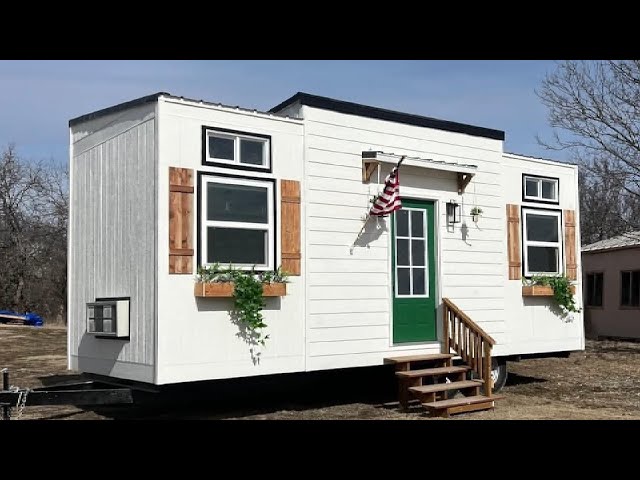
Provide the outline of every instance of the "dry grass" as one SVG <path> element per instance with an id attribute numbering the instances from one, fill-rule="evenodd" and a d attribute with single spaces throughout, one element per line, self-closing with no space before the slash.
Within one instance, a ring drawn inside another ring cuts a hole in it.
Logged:
<path id="1" fill-rule="evenodd" d="M 374 368 L 301 375 L 239 380 L 231 382 L 182 387 L 153 398 L 153 403 L 143 402 L 141 406 L 125 406 L 86 410 L 71 406 L 26 408 L 24 418 L 69 419 L 147 418 L 248 419 L 428 419 L 419 409 L 406 413 L 400 413 L 394 400 L 392 372 L 383 368 Z M 640 343 L 617 341 L 590 341 L 585 352 L 572 354 L 570 358 L 529 360 L 509 365 L 509 380 L 503 392 L 507 398 L 498 402 L 495 411 L 459 415 L 454 419 L 640 419 Z M 12 384 L 33 387 L 78 376 L 66 370 L 66 331 L 62 328 L 39 328 L 16 326 L 0 326 L 0 367 L 10 367 Z"/>

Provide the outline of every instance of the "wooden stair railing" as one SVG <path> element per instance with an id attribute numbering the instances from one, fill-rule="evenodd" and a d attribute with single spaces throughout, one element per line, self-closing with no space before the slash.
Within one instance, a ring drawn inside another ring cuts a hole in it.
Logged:
<path id="1" fill-rule="evenodd" d="M 492 397 L 491 364 L 491 353 L 495 340 L 473 321 L 448 298 L 443 298 L 444 353 L 449 353 L 452 349 L 469 366 L 479 379 L 484 380 L 484 392 L 487 397 Z"/>

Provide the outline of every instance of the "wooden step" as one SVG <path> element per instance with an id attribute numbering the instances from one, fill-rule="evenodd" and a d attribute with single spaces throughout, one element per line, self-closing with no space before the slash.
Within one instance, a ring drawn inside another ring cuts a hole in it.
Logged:
<path id="1" fill-rule="evenodd" d="M 497 396 L 497 395 L 489 397 L 482 395 L 458 398 L 425 403 L 421 404 L 430 412 L 439 415 L 447 417 L 452 414 L 476 411 L 490 409 L 494 408 L 494 401 L 504 398 L 504 396 Z"/>
<path id="2" fill-rule="evenodd" d="M 461 389 L 476 387 L 481 386 L 483 382 L 480 380 L 470 380 L 466 381 L 459 381 L 447 383 L 438 383 L 438 384 L 410 387 L 409 390 L 415 393 L 421 394 L 441 392 L 443 391 Z"/>
<path id="3" fill-rule="evenodd" d="M 425 369 L 402 371 L 395 372 L 397 376 L 404 378 L 412 378 L 429 376 L 451 374 L 456 373 L 460 373 L 465 372 L 471 370 L 471 368 L 467 366 L 455 366 L 451 367 L 442 367 Z"/>
<path id="4" fill-rule="evenodd" d="M 405 363 L 425 361 L 447 360 L 452 358 L 455 356 L 452 354 L 446 354 L 443 353 L 439 354 L 434 354 L 414 355 L 394 357 L 389 357 L 384 359 L 384 363 L 396 364 L 397 363 Z"/>

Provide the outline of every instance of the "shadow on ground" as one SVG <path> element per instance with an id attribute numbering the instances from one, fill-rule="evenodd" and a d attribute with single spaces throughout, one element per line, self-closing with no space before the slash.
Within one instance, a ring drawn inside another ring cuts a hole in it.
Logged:
<path id="1" fill-rule="evenodd" d="M 515 373 L 509 372 L 505 386 L 514 386 L 530 384 L 547 382 L 548 380 L 540 378 L 523 375 Z"/>
<path id="2" fill-rule="evenodd" d="M 111 419 L 191 419 L 208 418 L 212 419 L 239 418 L 282 411 L 298 411 L 357 403 L 379 405 L 397 401 L 397 387 L 393 366 L 378 366 L 329 371 L 286 374 L 168 385 L 161 388 L 160 392 L 153 393 L 134 390 L 134 405 L 82 407 L 83 409 Z M 48 385 L 56 383 L 56 377 L 60 384 L 83 380 L 82 376 L 46 376 L 40 380 Z"/>

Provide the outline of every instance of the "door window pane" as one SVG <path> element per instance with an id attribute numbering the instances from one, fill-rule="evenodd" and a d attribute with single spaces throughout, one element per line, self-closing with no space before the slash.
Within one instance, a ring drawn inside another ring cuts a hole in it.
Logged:
<path id="1" fill-rule="evenodd" d="M 409 260 L 409 240 L 405 239 L 397 239 L 397 264 L 400 265 L 406 266 L 410 265 Z"/>
<path id="2" fill-rule="evenodd" d="M 424 295 L 426 291 L 425 284 L 425 268 L 412 268 L 413 280 L 413 295 Z"/>
<path id="3" fill-rule="evenodd" d="M 214 158 L 234 161 L 234 138 L 226 138 L 222 137 L 210 136 L 209 139 L 209 157 Z"/>
<path id="4" fill-rule="evenodd" d="M 397 268 L 397 293 L 400 295 L 408 295 L 411 293 L 410 284 L 410 268 Z"/>
<path id="5" fill-rule="evenodd" d="M 411 237 L 424 237 L 424 213 L 420 211 L 411 211 Z"/>
<path id="6" fill-rule="evenodd" d="M 425 240 L 411 240 L 412 246 L 412 266 L 425 266 Z"/>
<path id="7" fill-rule="evenodd" d="M 401 209 L 395 212 L 396 218 L 396 235 L 402 237 L 409 237 L 409 221 L 408 217 L 409 211 Z"/>
<path id="8" fill-rule="evenodd" d="M 225 184 L 209 182 L 207 185 L 207 216 L 208 220 L 228 221 L 254 223 L 268 223 L 268 188 L 242 185 Z"/>
<path id="9" fill-rule="evenodd" d="M 230 264 L 263 265 L 267 263 L 267 257 L 266 253 L 267 245 L 267 232 L 263 230 L 255 230 L 228 228 L 208 227 L 207 240 L 207 263 L 213 263 L 218 262 L 222 264 Z"/>
<path id="10" fill-rule="evenodd" d="M 537 272 L 554 273 L 558 271 L 558 248 L 554 247 L 534 247 L 531 246 L 527 247 L 528 259 L 528 270 L 531 272 Z"/>

